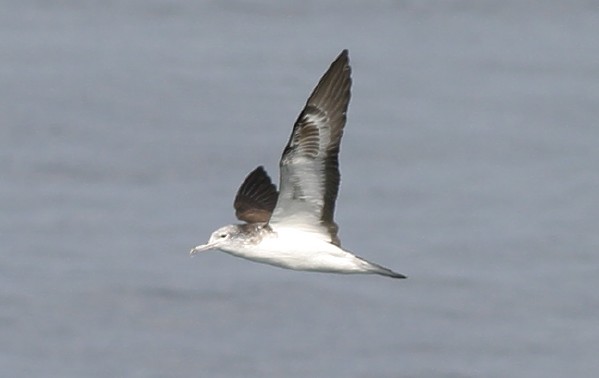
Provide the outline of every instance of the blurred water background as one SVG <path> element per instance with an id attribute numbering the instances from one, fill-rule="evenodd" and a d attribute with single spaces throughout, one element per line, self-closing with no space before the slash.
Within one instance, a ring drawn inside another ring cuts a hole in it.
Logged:
<path id="1" fill-rule="evenodd" d="M 209 1 L 161 0 L 85 1 L 3 0 L 0 7 L 0 376 L 11 377 L 599 377 L 599 33 L 599 4 L 595 1 L 291 1 Z M 243 176 L 262 163 L 276 180 L 278 159 L 297 115 L 319 77 L 343 48 L 349 48 L 355 82 L 341 155 L 342 185 L 336 214 L 344 247 L 409 276 L 402 281 L 370 276 L 344 276 L 286 271 L 213 252 L 189 259 L 189 248 L 206 240 L 214 228 L 233 222 L 232 199 Z"/>

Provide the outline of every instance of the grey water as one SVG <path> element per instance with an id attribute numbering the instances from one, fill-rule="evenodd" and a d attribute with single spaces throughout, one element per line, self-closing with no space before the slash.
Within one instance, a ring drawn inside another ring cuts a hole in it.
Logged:
<path id="1" fill-rule="evenodd" d="M 594 377 L 599 374 L 599 7 L 594 1 L 322 1 L 92 1 L 0 1 L 0 373 L 1 377 Z M 343 48 L 349 48 L 355 82 L 341 154 L 342 182 L 336 216 L 344 248 L 409 276 L 408 280 L 286 271 L 212 252 L 189 259 L 189 248 L 204 242 L 215 228 L 235 221 L 231 202 L 241 180 L 259 164 L 277 180 L 278 161 L 294 120 L 319 77 Z"/>

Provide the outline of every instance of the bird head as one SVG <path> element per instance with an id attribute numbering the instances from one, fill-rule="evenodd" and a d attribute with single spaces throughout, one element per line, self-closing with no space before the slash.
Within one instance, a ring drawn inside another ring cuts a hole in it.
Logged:
<path id="1" fill-rule="evenodd" d="M 197 253 L 213 249 L 221 249 L 221 247 L 229 243 L 233 236 L 237 234 L 239 228 L 235 225 L 229 225 L 220 228 L 213 232 L 210 237 L 208 243 L 194 247 L 190 252 L 190 255 L 194 255 Z"/>

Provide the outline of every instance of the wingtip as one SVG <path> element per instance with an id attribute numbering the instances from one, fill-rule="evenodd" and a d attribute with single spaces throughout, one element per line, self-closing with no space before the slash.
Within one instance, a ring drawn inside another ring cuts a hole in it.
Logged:
<path id="1" fill-rule="evenodd" d="M 343 61 L 348 62 L 349 62 L 349 53 L 348 49 L 343 49 L 340 54 L 339 54 L 335 60 L 335 62 Z"/>

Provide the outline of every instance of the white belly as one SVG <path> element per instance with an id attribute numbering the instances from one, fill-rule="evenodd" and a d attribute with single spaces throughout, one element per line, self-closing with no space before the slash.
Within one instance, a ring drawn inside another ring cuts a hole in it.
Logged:
<path id="1" fill-rule="evenodd" d="M 356 273 L 369 271 L 367 262 L 340 248 L 319 238 L 318 235 L 299 231 L 282 229 L 267 235 L 259 244 L 250 244 L 238 249 L 224 251 L 233 255 L 255 261 L 289 269 L 298 270 L 345 273 Z"/>

